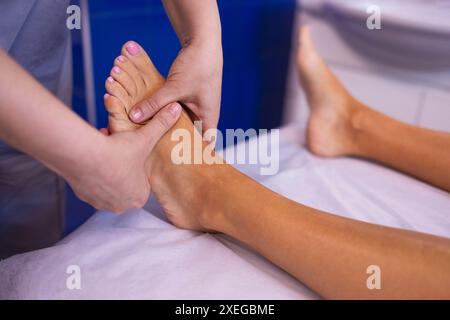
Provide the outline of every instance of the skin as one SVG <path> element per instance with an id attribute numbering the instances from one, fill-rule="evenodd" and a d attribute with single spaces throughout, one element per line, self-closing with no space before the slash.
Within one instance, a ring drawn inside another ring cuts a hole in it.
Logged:
<path id="1" fill-rule="evenodd" d="M 89 203 L 96 208 L 120 213 L 130 208 L 142 207 L 147 200 L 150 192 L 150 185 L 146 176 L 146 159 L 157 141 L 173 125 L 180 115 L 180 105 L 171 103 L 179 100 L 184 102 L 211 127 L 216 125 L 219 112 L 222 69 L 222 57 L 220 21 L 216 2 L 212 0 L 184 0 L 168 1 L 163 3 L 184 48 L 174 62 L 169 75 L 169 79 L 161 89 L 148 103 L 141 106 L 146 113 L 147 124 L 135 132 L 124 132 L 107 137 L 101 134 L 84 122 L 47 91 L 13 61 L 5 52 L 0 49 L 0 139 L 32 156 L 63 177 L 72 187 L 79 198 Z M 148 91 L 153 83 L 137 83 L 139 92 Z M 127 112 L 135 102 L 145 100 L 148 96 L 127 104 Z M 123 53 L 125 57 L 129 55 L 127 51 Z"/>
<path id="2" fill-rule="evenodd" d="M 4 52 L 0 50 L 0 127 L 0 139 L 29 154 L 66 179 L 80 198 L 100 209 L 106 209 L 120 213 L 131 207 L 142 207 L 147 201 L 151 186 L 145 176 L 145 163 L 151 150 L 162 135 L 173 125 L 180 115 L 180 110 L 169 106 L 156 115 L 153 120 L 139 130 L 131 132 L 124 132 L 106 137 L 85 122 L 51 94 L 19 66 Z"/>
<path id="3" fill-rule="evenodd" d="M 199 134 L 184 111 L 176 125 L 161 139 L 148 159 L 148 175 L 154 191 L 169 219 L 178 227 L 193 230 L 225 233 L 243 242 L 295 277 L 325 298 L 384 298 L 450 298 L 450 239 L 371 224 L 340 217 L 296 203 L 264 187 L 226 164 L 175 165 L 170 158 L 171 151 L 177 142 L 171 141 L 171 134 L 178 129 L 188 130 L 192 136 Z M 369 290 L 366 285 L 367 267 L 376 264 L 382 269 L 382 290 Z M 151 68 L 139 68 L 147 58 L 144 52 L 130 59 L 131 63 L 121 70 L 129 74 L 156 72 Z M 132 82 L 123 79 L 112 88 L 120 87 L 130 94 L 133 86 Z M 317 151 L 315 131 L 309 128 L 310 149 Z M 126 109 L 118 102 L 112 111 L 110 101 L 105 102 L 109 112 Z M 342 130 L 343 137 L 336 137 L 336 141 L 347 139 L 353 135 Z M 299 70 L 305 79 L 312 81 L 300 65 Z M 320 80 L 331 83 L 337 80 L 325 74 L 326 79 Z M 333 123 L 341 130 L 352 125 Z M 314 104 L 312 117 L 317 117 L 318 106 Z M 112 98 L 120 91 L 107 89 Z M 126 130 L 135 130 L 134 124 L 130 123 Z M 305 45 L 298 54 L 302 56 L 302 50 L 311 50 Z M 338 94 L 336 88 L 330 87 L 331 92 Z M 305 90 L 315 90 L 306 85 Z M 116 125 L 110 122 L 110 129 Z M 135 70 L 128 69 L 133 64 Z"/>
<path id="4" fill-rule="evenodd" d="M 304 28 L 299 34 L 299 40 L 301 47 L 297 55 L 300 79 L 306 93 L 311 110 L 308 129 L 308 144 L 311 151 L 318 155 L 326 157 L 345 156 L 355 156 L 374 160 L 415 177 L 442 189 L 450 192 L 450 134 L 413 126 L 393 119 L 370 108 L 351 96 L 325 64 L 317 52 L 310 37 L 308 28 Z"/>
<path id="5" fill-rule="evenodd" d="M 155 91 L 152 95 L 135 106 L 130 113 L 130 118 L 137 123 L 141 123 L 149 119 L 161 108 L 172 102 L 181 102 L 190 109 L 196 118 L 202 120 L 203 129 L 216 128 L 219 116 L 222 79 L 222 69 L 223 65 L 220 18 L 216 0 L 164 0 L 163 4 L 180 41 L 182 48 L 172 65 L 166 81 L 160 89 Z"/>

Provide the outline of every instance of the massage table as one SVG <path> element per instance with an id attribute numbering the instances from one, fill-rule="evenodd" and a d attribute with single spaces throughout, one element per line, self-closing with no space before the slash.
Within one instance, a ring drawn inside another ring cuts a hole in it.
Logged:
<path id="1" fill-rule="evenodd" d="M 52 247 L 14 256 L 0 262 L 0 299 L 320 299 L 316 293 L 244 245 L 224 235 L 202 233 L 178 229 L 168 222 L 155 199 L 151 198 L 143 209 L 130 211 L 120 216 L 109 212 L 99 211 L 79 228 Z M 304 146 L 302 128 L 291 125 L 280 130 L 279 174 L 262 177 L 258 165 L 235 165 L 236 168 L 271 189 L 299 203 L 350 218 L 388 226 L 418 231 L 450 238 L 450 194 L 395 171 L 367 161 L 351 158 L 326 159 L 314 156 Z M 73 265 L 79 269 L 79 289 L 66 285 Z M 245 152 L 245 142 L 234 146 L 236 152 Z M 258 143 L 255 136 L 246 143 Z"/>

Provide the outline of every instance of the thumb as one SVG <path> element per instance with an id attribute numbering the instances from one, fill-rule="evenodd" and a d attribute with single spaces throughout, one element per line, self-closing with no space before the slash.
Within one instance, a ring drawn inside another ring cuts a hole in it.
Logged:
<path id="1" fill-rule="evenodd" d="M 180 104 L 176 103 L 173 103 L 166 107 L 165 107 L 160 111 L 145 125 L 137 131 L 142 135 L 147 148 L 151 152 L 155 146 L 162 137 L 168 130 L 172 128 L 179 118 L 181 114 L 182 108 Z"/>
<path id="2" fill-rule="evenodd" d="M 166 83 L 164 86 L 157 91 L 151 97 L 140 102 L 133 107 L 130 112 L 129 116 L 132 121 L 136 123 L 142 123 L 148 120 L 152 117 L 161 109 L 171 103 L 179 100 L 178 94 L 175 94 L 179 91 L 169 84 Z"/>

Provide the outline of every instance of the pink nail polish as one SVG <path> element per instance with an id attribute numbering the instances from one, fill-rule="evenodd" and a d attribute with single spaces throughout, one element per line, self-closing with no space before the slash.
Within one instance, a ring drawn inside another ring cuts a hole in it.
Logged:
<path id="1" fill-rule="evenodd" d="M 114 68 L 113 66 L 113 72 L 117 74 L 120 74 L 121 70 L 119 67 L 115 66 Z"/>
<path id="2" fill-rule="evenodd" d="M 133 121 L 140 121 L 143 114 L 140 109 L 136 108 L 134 109 L 133 109 L 130 115 Z"/>
<path id="3" fill-rule="evenodd" d="M 177 117 L 181 109 L 181 106 L 177 103 L 172 104 L 169 108 L 169 110 L 173 117 Z"/>
<path id="4" fill-rule="evenodd" d="M 113 82 L 114 84 L 114 80 L 110 75 L 107 79 L 108 82 L 112 84 Z"/>
<path id="5" fill-rule="evenodd" d="M 129 53 L 133 56 L 135 56 L 139 54 L 141 50 L 140 49 L 140 48 L 136 43 L 131 41 L 127 44 L 126 48 L 128 52 Z"/>
<path id="6" fill-rule="evenodd" d="M 108 99 L 110 95 L 107 93 L 104 95 L 104 100 Z"/>
<path id="7" fill-rule="evenodd" d="M 117 59 L 121 62 L 124 62 L 125 61 L 125 57 L 121 55 L 121 57 L 120 55 Z"/>

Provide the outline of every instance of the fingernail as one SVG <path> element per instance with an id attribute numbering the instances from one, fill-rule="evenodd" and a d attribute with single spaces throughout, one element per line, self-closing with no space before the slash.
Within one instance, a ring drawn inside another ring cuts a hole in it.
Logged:
<path id="1" fill-rule="evenodd" d="M 138 108 L 134 108 L 131 112 L 130 116 L 132 119 L 132 120 L 137 122 L 141 120 L 141 118 L 143 115 L 142 111 Z"/>
<path id="2" fill-rule="evenodd" d="M 169 111 L 172 115 L 174 118 L 178 117 L 179 114 L 181 110 L 181 106 L 177 103 L 172 104 L 169 108 Z"/>
<path id="3" fill-rule="evenodd" d="M 107 79 L 107 80 L 109 83 L 113 83 L 114 81 L 114 80 L 110 75 Z"/>
<path id="4" fill-rule="evenodd" d="M 134 42 L 129 42 L 126 47 L 127 51 L 133 56 L 135 56 L 139 54 L 140 52 L 141 51 L 139 46 Z"/>
<path id="5" fill-rule="evenodd" d="M 125 61 L 125 57 L 121 55 L 121 57 L 120 55 L 117 59 L 121 62 L 124 62 Z"/>
<path id="6" fill-rule="evenodd" d="M 110 95 L 107 93 L 104 95 L 104 100 L 108 99 Z"/>
<path id="7" fill-rule="evenodd" d="M 121 70 L 119 67 L 115 66 L 114 68 L 113 66 L 113 72 L 117 74 L 120 74 Z"/>

